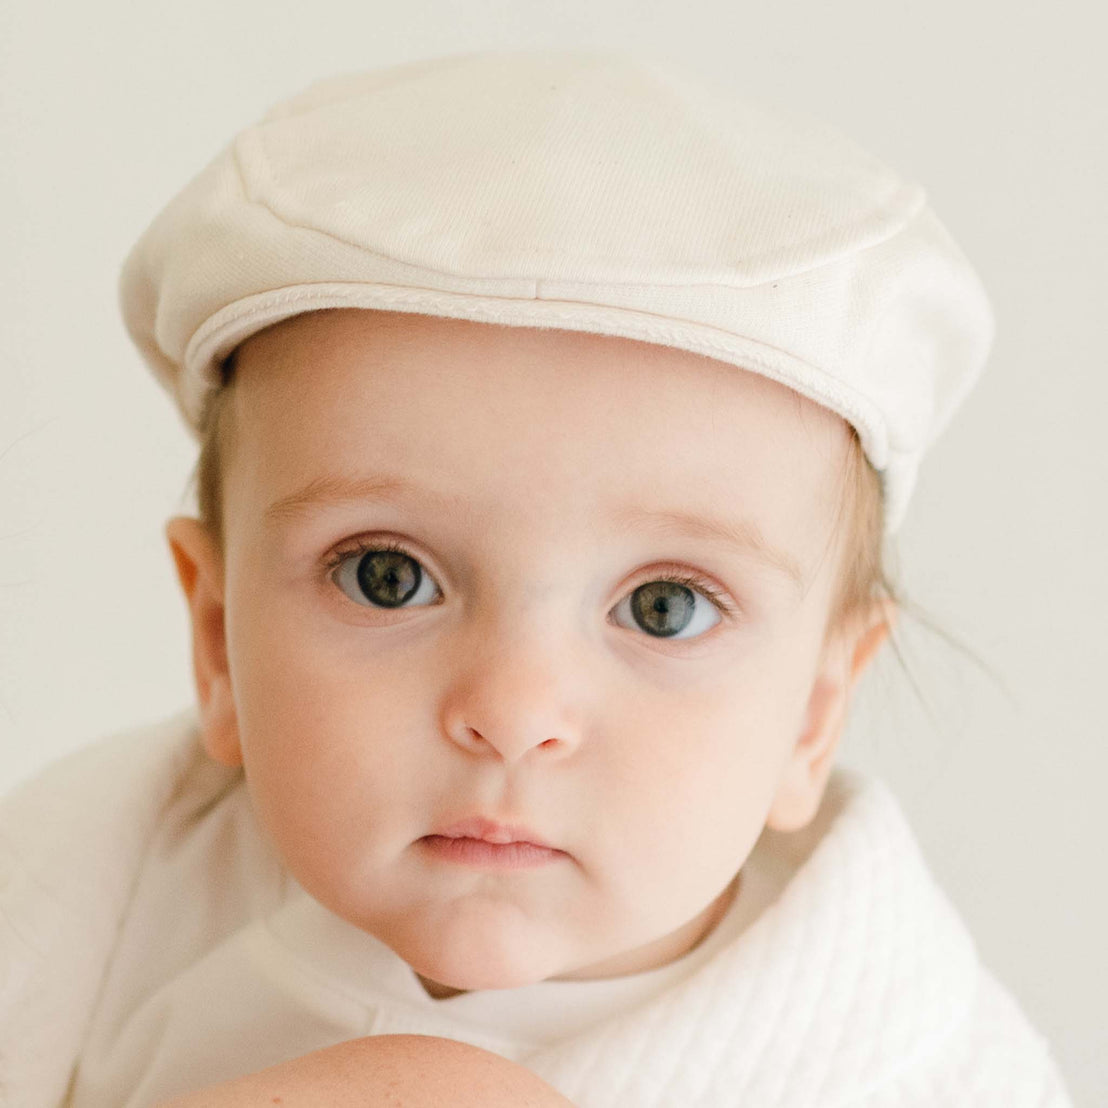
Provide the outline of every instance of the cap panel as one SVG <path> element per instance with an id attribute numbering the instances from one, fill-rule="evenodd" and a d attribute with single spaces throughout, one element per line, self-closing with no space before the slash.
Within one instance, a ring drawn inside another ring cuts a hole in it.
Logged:
<path id="1" fill-rule="evenodd" d="M 893 235 L 921 208 L 924 193 L 829 128 L 799 122 L 751 105 L 722 102 L 706 92 L 622 59 L 539 51 L 531 55 L 483 56 L 482 63 L 401 72 L 395 81 L 347 79 L 321 102 L 313 99 L 249 129 L 236 140 L 247 197 L 267 207 L 286 224 L 317 229 L 336 239 L 419 268 L 456 275 L 624 283 L 753 285 L 820 266 Z"/>

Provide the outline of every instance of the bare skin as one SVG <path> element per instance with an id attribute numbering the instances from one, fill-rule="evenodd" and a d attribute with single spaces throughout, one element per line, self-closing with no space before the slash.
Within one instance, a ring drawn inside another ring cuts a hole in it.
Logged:
<path id="1" fill-rule="evenodd" d="M 422 1035 L 381 1035 L 346 1041 L 229 1082 L 159 1103 L 155 1108 L 286 1108 L 370 1108 L 502 1108 L 572 1108 L 572 1104 L 529 1070 L 496 1054 L 454 1040 Z"/>

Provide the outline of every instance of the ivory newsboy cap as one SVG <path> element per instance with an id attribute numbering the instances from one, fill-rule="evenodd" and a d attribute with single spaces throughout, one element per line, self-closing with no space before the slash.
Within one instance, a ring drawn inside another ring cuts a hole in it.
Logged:
<path id="1" fill-rule="evenodd" d="M 123 263 L 120 286 L 122 313 L 131 337 L 195 431 L 223 359 L 248 336 L 292 314 L 332 307 L 376 308 L 531 327 L 552 327 L 629 337 L 701 353 L 777 380 L 842 416 L 856 428 L 869 461 L 882 476 L 888 533 L 902 522 L 921 458 L 947 424 L 984 366 L 994 331 L 992 309 L 976 272 L 929 206 L 925 192 L 823 122 L 727 96 L 671 66 L 619 51 L 544 50 L 478 51 L 321 80 L 245 129 L 156 216 Z"/>

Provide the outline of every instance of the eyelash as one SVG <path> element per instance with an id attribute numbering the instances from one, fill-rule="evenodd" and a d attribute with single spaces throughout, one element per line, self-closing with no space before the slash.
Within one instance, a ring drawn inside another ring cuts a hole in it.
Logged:
<path id="1" fill-rule="evenodd" d="M 328 577 L 337 568 L 351 558 L 359 558 L 370 551 L 388 551 L 402 554 L 418 562 L 419 558 L 402 544 L 393 539 L 371 540 L 354 540 L 353 546 L 338 547 L 325 561 L 325 567 Z M 649 582 L 662 581 L 682 585 L 701 593 L 725 616 L 734 616 L 736 608 L 719 589 L 706 579 L 693 575 L 678 572 L 649 578 Z"/>

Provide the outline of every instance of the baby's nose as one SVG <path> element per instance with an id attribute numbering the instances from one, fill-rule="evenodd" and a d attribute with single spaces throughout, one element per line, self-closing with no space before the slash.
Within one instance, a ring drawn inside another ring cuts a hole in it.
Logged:
<path id="1" fill-rule="evenodd" d="M 476 752 L 494 750 L 507 762 L 516 762 L 534 749 L 541 749 L 544 757 L 567 756 L 581 742 L 583 690 L 586 680 L 582 667 L 581 647 L 564 634 L 542 633 L 528 623 L 528 630 L 470 643 L 459 662 L 443 697 L 441 713 L 443 731 L 454 743 Z"/>

